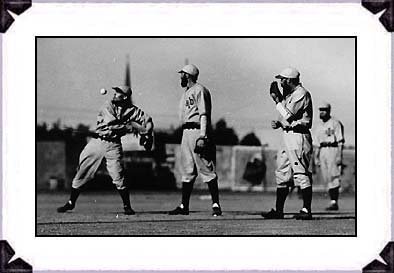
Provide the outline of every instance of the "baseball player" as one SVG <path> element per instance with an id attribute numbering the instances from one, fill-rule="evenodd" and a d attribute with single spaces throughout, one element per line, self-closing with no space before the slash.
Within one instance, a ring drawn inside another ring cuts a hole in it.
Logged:
<path id="1" fill-rule="evenodd" d="M 144 146 L 147 150 L 151 150 L 153 139 L 153 119 L 136 106 L 131 103 L 131 88 L 127 86 L 117 86 L 112 88 L 115 90 L 112 100 L 106 102 L 98 114 L 95 135 L 88 143 L 80 154 L 79 165 L 75 176 L 72 182 L 71 192 L 69 201 L 63 206 L 57 209 L 58 213 L 63 213 L 74 208 L 82 186 L 93 178 L 103 159 L 105 158 L 108 172 L 120 195 L 123 202 L 124 214 L 129 215 L 136 214 L 130 205 L 129 192 L 125 185 L 123 167 L 121 161 L 123 152 L 122 150 L 121 137 L 136 127 L 140 130 L 141 138 L 140 144 Z"/>
<path id="2" fill-rule="evenodd" d="M 331 201 L 330 205 L 325 210 L 339 210 L 338 204 L 341 170 L 343 157 L 344 135 L 344 129 L 342 123 L 331 115 L 331 104 L 324 102 L 319 107 L 319 114 L 322 121 L 316 132 L 316 138 L 318 146 L 316 153 L 316 165 L 320 165 L 322 175 L 324 181 L 328 186 L 328 190 Z"/>
<path id="3" fill-rule="evenodd" d="M 312 219 L 311 205 L 312 197 L 312 177 L 311 172 L 312 140 L 310 131 L 312 124 L 312 118 L 313 112 L 311 94 L 300 84 L 300 74 L 297 69 L 290 67 L 283 70 L 280 74 L 274 77 L 280 80 L 281 87 L 283 88 L 283 96 L 280 92 L 276 81 L 271 83 L 270 94 L 276 105 L 276 109 L 280 114 L 280 118 L 271 122 L 272 129 L 281 129 L 283 132 L 283 141 L 282 148 L 278 150 L 277 158 L 276 181 L 277 185 L 276 198 L 276 208 L 268 212 L 263 212 L 262 217 L 269 219 L 283 219 L 284 215 L 283 211 L 286 198 L 289 192 L 289 188 L 293 186 L 299 186 L 301 190 L 303 201 L 303 207 L 295 217 L 296 219 L 307 220 Z"/>
<path id="4" fill-rule="evenodd" d="M 215 164 L 216 148 L 212 141 L 211 118 L 211 111 L 212 107 L 211 100 L 211 96 L 209 90 L 199 83 L 197 81 L 199 74 L 199 69 L 194 65 L 190 64 L 185 66 L 179 71 L 181 79 L 181 86 L 185 89 L 180 102 L 180 116 L 183 130 L 181 145 L 182 198 L 181 204 L 168 213 L 171 215 L 189 215 L 189 202 L 195 180 L 199 172 L 202 179 L 208 186 L 212 200 L 212 204 L 213 216 L 218 216 L 222 214 L 221 208 L 219 202 L 218 179 L 215 169 Z"/>

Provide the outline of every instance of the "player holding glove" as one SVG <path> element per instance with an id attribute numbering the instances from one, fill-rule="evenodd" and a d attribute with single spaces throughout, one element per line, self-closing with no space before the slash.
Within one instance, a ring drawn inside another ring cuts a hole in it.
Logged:
<path id="1" fill-rule="evenodd" d="M 215 169 L 215 146 L 209 141 L 211 137 L 211 98 L 209 90 L 197 82 L 199 71 L 196 65 L 185 65 L 180 72 L 181 78 L 181 86 L 186 89 L 182 97 L 180 105 L 180 114 L 183 130 L 181 147 L 182 177 L 182 200 L 180 205 L 168 213 L 171 215 L 189 215 L 189 202 L 195 180 L 199 172 L 203 182 L 207 183 L 211 195 L 212 203 L 213 216 L 218 216 L 222 214 L 221 208 L 219 202 L 218 179 Z"/>

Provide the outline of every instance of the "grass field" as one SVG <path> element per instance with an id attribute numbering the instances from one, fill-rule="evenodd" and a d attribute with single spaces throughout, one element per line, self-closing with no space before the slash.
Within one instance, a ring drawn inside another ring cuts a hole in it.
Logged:
<path id="1" fill-rule="evenodd" d="M 179 203 L 181 192 L 141 192 L 131 193 L 132 205 L 137 215 L 130 216 L 122 215 L 123 211 L 120 198 L 115 191 L 111 193 L 86 193 L 81 195 L 74 210 L 63 214 L 56 213 L 56 208 L 64 204 L 68 198 L 68 194 L 62 193 L 38 193 L 36 201 L 36 236 L 43 236 L 356 236 L 356 230 L 355 199 L 353 195 L 341 196 L 340 203 L 340 210 L 336 212 L 327 212 L 323 209 L 328 205 L 328 197 L 322 194 L 315 194 L 312 205 L 313 207 L 314 219 L 310 221 L 303 221 L 292 219 L 293 215 L 298 212 L 303 204 L 295 192 L 287 200 L 285 210 L 286 214 L 284 220 L 265 220 L 259 214 L 275 205 L 275 193 L 243 193 L 221 192 L 221 204 L 224 216 L 218 217 L 211 216 L 210 199 L 206 192 L 193 192 L 190 207 L 191 213 L 187 216 L 167 216 L 167 211 L 176 207 Z"/>

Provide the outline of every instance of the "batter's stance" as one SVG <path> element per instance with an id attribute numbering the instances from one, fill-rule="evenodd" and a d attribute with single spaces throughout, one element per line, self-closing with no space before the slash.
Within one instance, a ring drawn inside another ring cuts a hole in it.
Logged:
<path id="1" fill-rule="evenodd" d="M 344 129 L 342 123 L 331 115 L 331 105 L 328 103 L 322 103 L 319 107 L 320 118 L 322 122 L 319 126 L 316 132 L 316 139 L 318 143 L 318 147 L 316 153 L 316 165 L 320 165 L 322 175 L 324 181 L 328 186 L 328 190 L 331 201 L 331 203 L 325 210 L 339 210 L 338 201 L 340 184 L 340 180 L 343 156 L 343 148 L 345 140 L 344 137 Z"/>
<path id="2" fill-rule="evenodd" d="M 182 192 L 182 197 L 181 204 L 173 210 L 168 213 L 171 215 L 189 215 L 189 202 L 195 180 L 199 172 L 202 179 L 208 186 L 212 200 L 212 204 L 213 216 L 218 216 L 222 214 L 221 208 L 219 202 L 218 179 L 215 169 L 216 148 L 212 141 L 211 112 L 212 107 L 211 100 L 211 96 L 209 90 L 197 82 L 199 71 L 195 65 L 190 64 L 185 66 L 179 71 L 181 78 L 181 86 L 185 88 L 180 104 L 180 117 L 182 124 L 183 132 L 181 146 Z"/>
<path id="3" fill-rule="evenodd" d="M 146 142 L 141 143 L 146 149 L 150 149 L 152 145 L 153 133 L 153 122 L 151 118 L 131 102 L 131 96 L 132 92 L 129 86 L 118 86 L 113 88 L 115 91 L 112 100 L 106 102 L 100 111 L 97 118 L 97 124 L 95 137 L 91 139 L 80 154 L 78 170 L 72 182 L 71 192 L 69 201 L 63 206 L 57 209 L 58 213 L 63 213 L 74 208 L 77 199 L 80 193 L 80 188 L 93 178 L 103 159 L 105 158 L 108 172 L 122 199 L 124 208 L 125 215 L 131 215 L 135 214 L 130 204 L 129 192 L 125 185 L 123 170 L 121 159 L 123 153 L 121 141 L 121 137 L 132 130 L 133 125 L 140 130 L 143 128 L 141 132 L 141 139 Z"/>
<path id="4" fill-rule="evenodd" d="M 262 213 L 263 217 L 269 219 L 284 219 L 284 213 L 283 213 L 285 201 L 293 182 L 295 186 L 300 186 L 303 199 L 303 207 L 295 217 L 297 219 L 307 220 L 312 219 L 311 205 L 312 197 L 312 176 L 311 172 L 312 140 L 310 131 L 312 124 L 312 119 L 313 111 L 311 95 L 300 83 L 300 74 L 298 70 L 290 67 L 285 69 L 278 75 L 274 78 L 278 78 L 283 89 L 283 96 L 280 92 L 276 81 L 271 83 L 270 94 L 276 104 L 276 108 L 280 114 L 280 119 L 270 122 L 273 129 L 281 128 L 283 132 L 283 147 L 278 151 L 277 160 L 277 168 L 275 172 L 277 185 L 276 200 L 276 209 L 271 209 L 271 211 Z"/>

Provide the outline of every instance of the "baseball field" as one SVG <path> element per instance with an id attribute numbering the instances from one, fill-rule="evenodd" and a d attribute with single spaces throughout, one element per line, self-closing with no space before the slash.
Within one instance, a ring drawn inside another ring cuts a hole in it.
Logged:
<path id="1" fill-rule="evenodd" d="M 36 199 L 36 236 L 43 236 L 356 236 L 356 202 L 353 194 L 342 195 L 339 202 L 340 211 L 328 212 L 324 209 L 328 203 L 328 197 L 322 193 L 314 194 L 312 206 L 314 214 L 314 220 L 304 221 L 292 219 L 293 215 L 298 212 L 303 202 L 294 191 L 288 198 L 285 208 L 285 220 L 264 220 L 260 215 L 262 211 L 271 209 L 275 203 L 275 193 L 247 192 L 221 192 L 221 203 L 223 215 L 219 217 L 211 216 L 211 205 L 210 197 L 207 192 L 201 191 L 193 192 L 190 205 L 190 215 L 184 216 L 167 216 L 167 211 L 174 209 L 180 200 L 181 192 L 131 192 L 132 207 L 136 211 L 136 215 L 128 216 L 124 215 L 119 195 L 115 192 L 104 192 L 82 193 L 73 211 L 61 214 L 56 212 L 56 208 L 64 204 L 68 199 L 68 194 L 56 192 L 38 193 Z"/>

